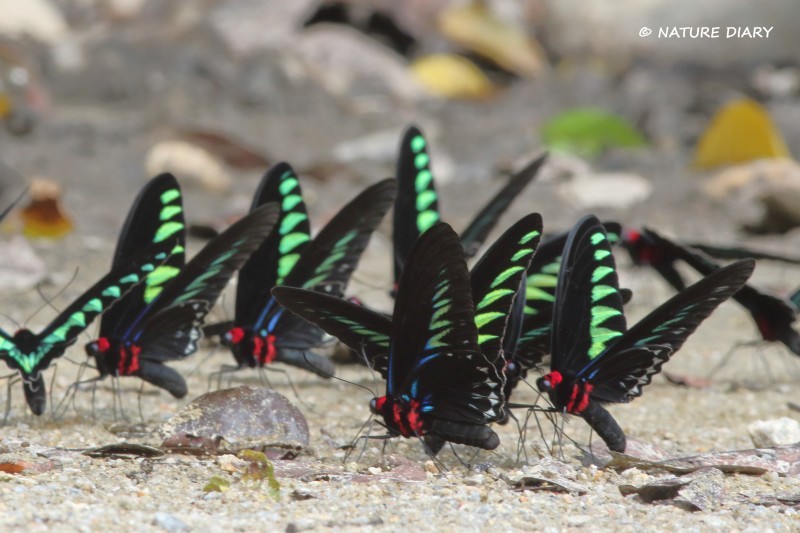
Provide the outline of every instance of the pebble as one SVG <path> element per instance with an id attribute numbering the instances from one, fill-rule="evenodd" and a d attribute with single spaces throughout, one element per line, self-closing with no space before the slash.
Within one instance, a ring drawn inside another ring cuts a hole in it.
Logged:
<path id="1" fill-rule="evenodd" d="M 163 512 L 156 512 L 153 519 L 153 524 L 169 532 L 183 531 L 189 529 L 187 525 L 183 521 L 171 514 Z"/>
<path id="2" fill-rule="evenodd" d="M 782 417 L 783 418 L 768 420 L 759 420 L 752 423 L 748 426 L 748 431 L 753 442 L 756 447 L 761 448 L 776 446 L 788 445 L 800 442 L 800 423 L 793 419 Z"/>
<path id="3" fill-rule="evenodd" d="M 191 183 L 199 185 L 210 192 L 219 193 L 226 193 L 232 188 L 232 179 L 219 160 L 208 151 L 194 144 L 185 141 L 175 140 L 167 140 L 156 144 L 149 150 L 145 158 L 145 167 L 147 176 L 153 176 L 163 172 L 173 173 L 183 183 Z"/>

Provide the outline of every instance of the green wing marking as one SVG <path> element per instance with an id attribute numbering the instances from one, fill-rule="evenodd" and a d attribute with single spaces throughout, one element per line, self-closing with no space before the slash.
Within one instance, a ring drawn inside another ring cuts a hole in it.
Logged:
<path id="1" fill-rule="evenodd" d="M 503 234 L 481 259 L 471 273 L 473 295 L 475 299 L 475 321 L 478 331 L 478 342 L 485 354 L 490 351 L 499 351 L 509 313 L 523 277 L 537 248 L 541 234 L 541 216 L 534 214 L 522 219 Z"/>
<path id="2" fill-rule="evenodd" d="M 167 247 L 162 243 L 155 254 L 151 251 L 147 262 L 133 261 L 123 270 L 114 271 L 107 275 L 88 290 L 55 319 L 42 333 L 35 335 L 26 330 L 19 332 L 36 340 L 34 349 L 24 352 L 20 350 L 14 338 L 9 338 L 0 334 L 0 358 L 4 359 L 13 367 L 28 375 L 47 368 L 52 358 L 62 355 L 64 348 L 74 342 L 75 337 L 85 330 L 88 325 L 146 277 L 147 273 L 156 269 L 160 263 L 151 261 L 156 254 L 160 258 L 155 261 L 165 261 L 169 255 L 160 250 Z"/>
<path id="3" fill-rule="evenodd" d="M 160 225 L 156 231 L 153 241 L 157 243 L 161 243 L 169 239 L 176 238 L 186 230 L 183 221 L 183 212 L 181 191 L 174 187 L 163 192 L 159 198 L 161 205 L 159 216 Z M 145 280 L 143 299 L 146 304 L 150 304 L 163 290 L 164 285 L 170 281 L 180 273 L 180 268 L 175 266 L 165 264 L 158 267 L 148 274 Z M 172 251 L 173 254 L 184 253 L 184 247 L 180 244 L 176 244 Z"/>
<path id="4" fill-rule="evenodd" d="M 302 196 L 299 180 L 291 169 L 287 169 L 280 177 L 279 191 L 282 196 L 281 203 L 281 222 L 278 230 L 280 237 L 278 246 L 280 254 L 278 261 L 277 276 L 276 284 L 280 285 L 299 259 L 302 245 L 310 241 L 311 237 L 307 229 L 308 218 Z M 305 223 L 305 227 L 301 224 Z"/>

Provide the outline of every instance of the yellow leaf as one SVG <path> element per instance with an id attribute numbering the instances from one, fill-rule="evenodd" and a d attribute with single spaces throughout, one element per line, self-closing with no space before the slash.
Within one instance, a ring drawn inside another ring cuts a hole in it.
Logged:
<path id="1" fill-rule="evenodd" d="M 522 77 L 533 77 L 541 73 L 545 67 L 544 54 L 539 45 L 519 27 L 508 24 L 495 16 L 484 1 L 475 1 L 470 4 L 452 7 L 444 10 L 439 16 L 438 23 L 440 31 L 449 39 L 465 48 L 489 59 L 505 69 Z"/>
<path id="2" fill-rule="evenodd" d="M 694 160 L 694 166 L 698 168 L 709 168 L 726 165 L 737 164 L 757 159 L 772 158 L 786 158 L 791 156 L 780 133 L 773 123 L 767 111 L 758 103 L 749 99 L 740 99 L 729 103 L 717 112 L 699 140 Z"/>
<path id="3" fill-rule="evenodd" d="M 448 98 L 486 98 L 496 90 L 490 81 L 477 66 L 467 59 L 459 56 L 448 54 L 434 54 L 419 58 L 412 63 L 411 68 L 420 83 L 431 93 Z"/>
<path id="4" fill-rule="evenodd" d="M 0 119 L 5 118 L 11 110 L 11 102 L 9 97 L 5 93 L 0 93 Z"/>

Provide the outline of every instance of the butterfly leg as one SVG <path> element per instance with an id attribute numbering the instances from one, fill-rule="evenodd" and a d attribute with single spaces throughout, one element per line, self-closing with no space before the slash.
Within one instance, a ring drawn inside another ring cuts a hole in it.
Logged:
<path id="1" fill-rule="evenodd" d="M 706 375 L 707 379 L 711 379 L 725 366 L 729 363 L 735 353 L 742 348 L 757 346 L 765 342 L 759 339 L 755 341 L 739 342 L 735 343 L 723 357 L 718 364 L 713 367 L 711 371 Z"/>
<path id="2" fill-rule="evenodd" d="M 6 404 L 3 421 L 3 427 L 7 424 L 9 417 L 11 409 L 12 401 L 12 387 L 21 380 L 16 373 L 6 377 L 8 380 L 7 387 Z"/>
<path id="3" fill-rule="evenodd" d="M 222 385 L 223 377 L 226 375 L 230 375 L 240 370 L 241 368 L 240 366 L 230 365 L 222 365 L 218 371 L 213 372 L 209 374 L 207 387 L 210 392 L 212 389 L 212 385 L 215 380 L 217 381 L 217 385 L 215 390 L 222 390 Z M 229 384 L 230 387 L 230 381 Z"/>
<path id="4" fill-rule="evenodd" d="M 295 386 L 295 385 L 288 372 L 282 369 L 276 368 L 270 365 L 266 366 L 260 367 L 259 368 L 260 373 L 264 373 L 265 378 L 267 371 L 275 372 L 283 374 L 286 378 L 287 382 L 293 393 L 296 398 L 301 405 L 312 413 L 316 413 L 312 406 L 303 400 Z"/>
<path id="5" fill-rule="evenodd" d="M 144 381 L 141 381 L 140 388 L 137 397 L 138 412 L 142 425 L 147 425 L 143 414 L 142 403 L 142 397 L 144 390 Z"/>

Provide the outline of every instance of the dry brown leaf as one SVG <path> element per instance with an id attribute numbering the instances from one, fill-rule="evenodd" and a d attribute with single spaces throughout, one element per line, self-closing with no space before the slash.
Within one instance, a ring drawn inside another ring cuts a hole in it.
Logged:
<path id="1" fill-rule="evenodd" d="M 60 238 L 72 231 L 73 227 L 72 221 L 63 208 L 61 204 L 62 191 L 60 186 L 54 181 L 42 178 L 35 178 L 32 183 L 30 189 L 31 202 L 19 212 L 23 224 L 23 233 L 28 237 L 39 237 L 55 239 Z"/>
<path id="2" fill-rule="evenodd" d="M 509 24 L 497 17 L 484 1 L 475 1 L 467 5 L 457 5 L 443 11 L 438 18 L 439 29 L 445 36 L 454 42 L 491 60 L 503 68 L 522 77 L 535 77 L 545 69 L 544 53 L 536 41 L 528 35 L 520 27 Z"/>
<path id="3" fill-rule="evenodd" d="M 270 160 L 254 149 L 248 147 L 239 141 L 226 135 L 208 130 L 192 129 L 179 130 L 179 137 L 202 147 L 219 158 L 232 168 L 244 170 L 259 169 L 267 169 L 270 165 Z"/>

